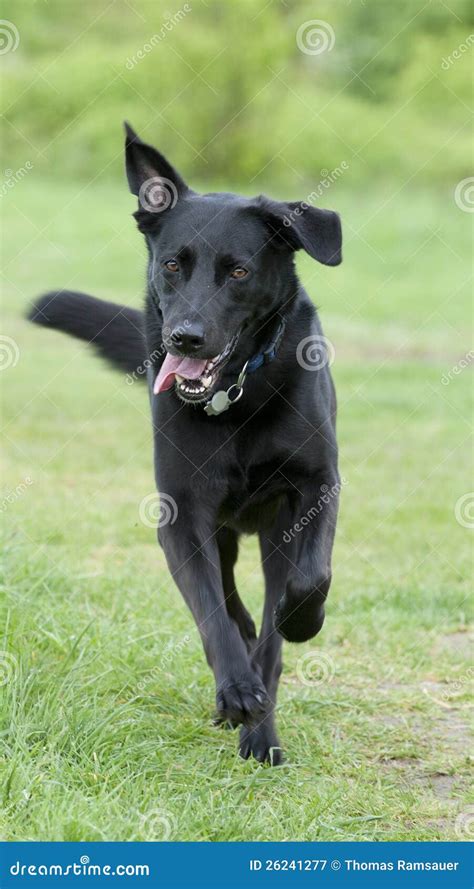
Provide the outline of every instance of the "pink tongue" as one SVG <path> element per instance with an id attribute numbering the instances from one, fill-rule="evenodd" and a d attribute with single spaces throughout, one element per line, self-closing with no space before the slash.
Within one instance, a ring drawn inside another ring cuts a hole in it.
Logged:
<path id="1" fill-rule="evenodd" d="M 199 360 L 185 357 L 173 356 L 168 353 L 155 380 L 154 387 L 154 394 L 158 394 L 171 388 L 174 382 L 174 379 L 177 373 L 184 378 L 192 380 L 199 378 L 203 373 L 208 359 Z"/>

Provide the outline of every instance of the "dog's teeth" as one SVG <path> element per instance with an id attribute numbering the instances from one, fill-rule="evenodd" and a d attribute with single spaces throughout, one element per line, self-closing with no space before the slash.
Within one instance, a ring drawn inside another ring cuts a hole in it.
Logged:
<path id="1" fill-rule="evenodd" d="M 231 340 L 218 355 L 206 362 L 203 376 L 195 380 L 188 380 L 179 374 L 175 374 L 175 379 L 180 392 L 192 396 L 200 396 L 206 393 L 212 386 L 215 380 L 217 372 L 215 369 L 231 352 L 234 340 Z"/>

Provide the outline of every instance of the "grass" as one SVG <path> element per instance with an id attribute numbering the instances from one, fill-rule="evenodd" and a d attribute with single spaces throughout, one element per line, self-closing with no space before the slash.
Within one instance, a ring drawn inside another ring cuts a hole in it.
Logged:
<path id="1" fill-rule="evenodd" d="M 399 189 L 395 183 L 362 195 L 334 185 L 326 204 L 339 207 L 346 224 L 345 264 L 338 270 L 324 269 L 299 256 L 300 272 L 319 306 L 326 334 L 336 347 L 334 371 L 339 397 L 339 431 L 344 489 L 335 558 L 335 577 L 323 634 L 301 647 L 286 645 L 279 706 L 279 729 L 287 754 L 286 765 L 274 770 L 236 757 L 236 734 L 212 727 L 213 685 L 191 618 L 170 579 L 154 532 L 139 521 L 139 502 L 154 489 L 146 392 L 100 365 L 80 343 L 28 326 L 21 315 L 30 297 L 41 290 L 64 285 L 139 305 L 145 252 L 129 216 L 133 202 L 122 188 L 39 182 L 34 171 L 6 197 L 4 332 L 18 343 L 19 361 L 2 373 L 6 444 L 3 503 L 6 575 L 2 606 L 4 687 L 1 732 L 1 834 L 16 840 L 285 840 L 398 840 L 467 839 L 469 660 L 468 601 L 470 566 L 469 531 L 455 520 L 455 504 L 468 490 L 470 388 L 467 368 L 446 386 L 441 379 L 470 349 L 466 328 L 468 299 L 468 216 L 455 206 L 451 193 Z M 255 540 L 245 541 L 238 571 L 241 593 L 255 615 L 260 611 L 262 586 Z M 302 656 L 310 654 L 320 669 L 312 686 L 301 681 Z"/>

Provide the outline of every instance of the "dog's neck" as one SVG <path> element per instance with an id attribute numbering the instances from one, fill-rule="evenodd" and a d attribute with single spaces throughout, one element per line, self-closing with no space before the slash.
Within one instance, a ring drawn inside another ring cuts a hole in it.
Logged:
<path id="1" fill-rule="evenodd" d="M 285 321 L 277 316 L 275 330 L 271 340 L 257 353 L 245 362 L 235 382 L 227 389 L 220 389 L 212 395 L 204 407 L 204 410 L 208 416 L 217 416 L 226 411 L 239 401 L 244 393 L 244 387 L 247 376 L 256 372 L 263 366 L 271 363 L 276 356 L 285 331 Z"/>

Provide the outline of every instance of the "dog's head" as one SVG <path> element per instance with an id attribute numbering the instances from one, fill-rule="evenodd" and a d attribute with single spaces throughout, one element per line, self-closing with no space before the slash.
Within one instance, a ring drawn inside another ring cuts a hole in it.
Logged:
<path id="1" fill-rule="evenodd" d="M 141 141 L 131 128 L 126 124 L 126 171 L 131 192 L 138 197 L 139 208 L 135 214 L 138 226 L 145 236 L 149 254 L 149 287 L 162 318 L 163 340 L 168 353 L 156 382 L 155 391 L 162 391 L 175 385 L 182 400 L 196 402 L 207 400 L 225 366 L 244 337 L 250 336 L 294 298 L 297 288 L 293 257 L 295 250 L 303 249 L 316 260 L 329 266 L 341 263 L 341 228 L 338 214 L 303 204 L 279 202 L 263 197 L 248 198 L 226 193 L 199 194 L 190 189 L 179 174 L 157 150 Z"/>

